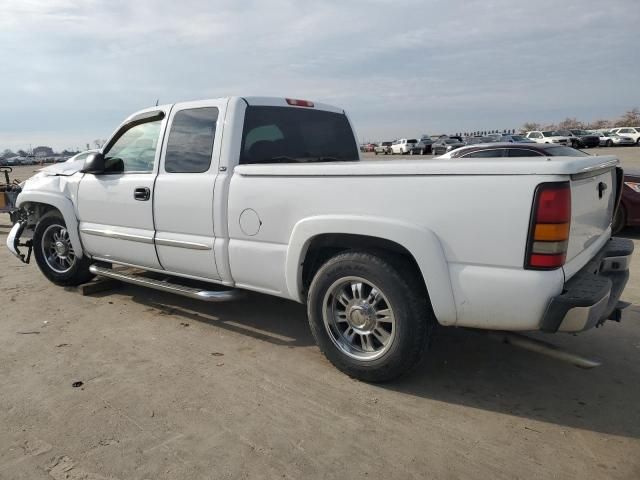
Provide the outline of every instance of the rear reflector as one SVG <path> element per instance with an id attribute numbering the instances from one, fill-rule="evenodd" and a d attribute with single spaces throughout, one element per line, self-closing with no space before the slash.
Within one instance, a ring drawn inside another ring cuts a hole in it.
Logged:
<path id="1" fill-rule="evenodd" d="M 525 262 L 525 268 L 532 269 L 555 269 L 563 266 L 566 260 L 566 256 L 570 231 L 571 209 L 571 192 L 569 182 L 541 183 L 537 188 L 535 194 Z"/>
<path id="2" fill-rule="evenodd" d="M 287 98 L 286 101 L 289 105 L 295 106 L 308 107 L 312 108 L 314 107 L 314 103 L 310 101 L 304 100 L 295 99 Z"/>

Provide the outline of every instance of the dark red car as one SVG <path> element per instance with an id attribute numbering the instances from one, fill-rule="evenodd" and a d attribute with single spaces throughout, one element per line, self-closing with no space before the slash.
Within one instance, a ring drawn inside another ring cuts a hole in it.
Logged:
<path id="1" fill-rule="evenodd" d="M 629 171 L 625 171 L 623 187 L 620 205 L 613 222 L 612 229 L 615 234 L 627 226 L 640 226 L 640 172 Z"/>

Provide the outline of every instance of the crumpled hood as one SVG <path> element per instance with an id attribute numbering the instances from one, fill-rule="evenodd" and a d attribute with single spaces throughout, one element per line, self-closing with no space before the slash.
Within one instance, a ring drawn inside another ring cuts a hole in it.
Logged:
<path id="1" fill-rule="evenodd" d="M 53 175 L 66 176 L 70 176 L 78 172 L 83 168 L 84 164 L 84 160 L 77 160 L 70 162 L 64 162 L 51 165 L 38 170 L 39 174 L 49 176 Z"/>

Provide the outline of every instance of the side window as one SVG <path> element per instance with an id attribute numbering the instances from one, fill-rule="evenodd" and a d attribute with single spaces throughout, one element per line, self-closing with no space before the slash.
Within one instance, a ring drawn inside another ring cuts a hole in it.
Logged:
<path id="1" fill-rule="evenodd" d="M 488 150 L 478 150 L 462 156 L 462 158 L 491 158 L 502 157 L 504 153 L 504 149 L 492 149 Z"/>
<path id="2" fill-rule="evenodd" d="M 632 133 L 631 129 L 627 128 L 623 128 L 618 131 L 618 133 Z"/>
<path id="3" fill-rule="evenodd" d="M 151 172 L 153 168 L 161 124 L 161 120 L 156 120 L 148 122 L 136 124 L 123 132 L 105 153 L 105 171 L 113 173 L 146 173 Z"/>
<path id="4" fill-rule="evenodd" d="M 174 116 L 167 143 L 167 148 L 165 158 L 165 171 L 172 173 L 200 173 L 208 171 L 211 163 L 218 111 L 216 107 L 197 108 L 181 110 Z"/>
<path id="5" fill-rule="evenodd" d="M 536 151 L 528 149 L 522 149 L 515 148 L 511 149 L 507 150 L 508 157 L 528 157 L 543 156 L 542 154 Z"/>

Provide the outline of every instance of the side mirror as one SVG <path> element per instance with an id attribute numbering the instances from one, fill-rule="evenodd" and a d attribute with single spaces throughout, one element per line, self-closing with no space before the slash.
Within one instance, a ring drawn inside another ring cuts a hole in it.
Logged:
<path id="1" fill-rule="evenodd" d="M 105 169 L 105 159 L 103 153 L 97 152 L 88 155 L 84 163 L 83 168 L 81 171 L 83 173 L 95 174 L 99 174 L 104 173 Z"/>

